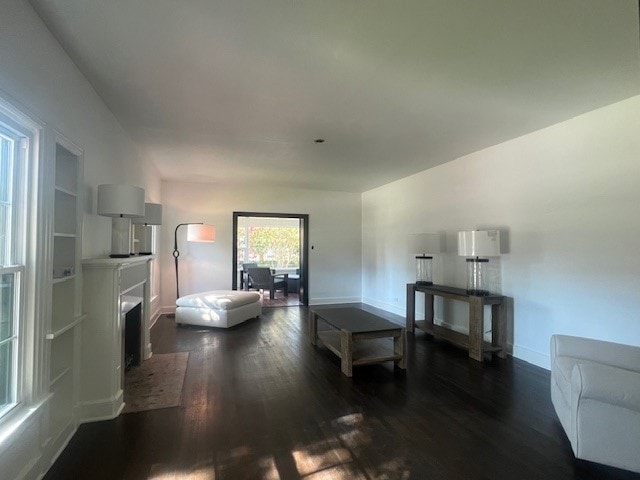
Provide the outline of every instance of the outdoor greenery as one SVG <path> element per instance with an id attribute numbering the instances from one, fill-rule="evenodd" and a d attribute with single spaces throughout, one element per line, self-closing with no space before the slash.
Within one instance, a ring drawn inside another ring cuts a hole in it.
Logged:
<path id="1" fill-rule="evenodd" d="M 300 232 L 298 227 L 250 227 L 247 234 L 246 228 L 238 227 L 238 258 L 239 264 L 250 262 L 255 262 L 262 266 L 268 266 L 272 268 L 299 268 L 300 250 Z M 248 239 L 248 254 L 245 258 L 242 253 L 247 250 L 245 243 Z"/>

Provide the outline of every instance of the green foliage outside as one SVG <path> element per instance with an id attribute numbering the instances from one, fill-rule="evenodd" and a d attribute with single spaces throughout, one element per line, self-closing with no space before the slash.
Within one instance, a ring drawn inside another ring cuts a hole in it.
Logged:
<path id="1" fill-rule="evenodd" d="M 239 264 L 250 262 L 255 262 L 262 266 L 268 266 L 271 268 L 299 268 L 300 246 L 299 228 L 293 227 L 250 227 L 248 234 L 248 258 L 244 259 L 240 258 L 245 250 L 246 229 L 241 226 L 238 230 L 238 242 Z"/>

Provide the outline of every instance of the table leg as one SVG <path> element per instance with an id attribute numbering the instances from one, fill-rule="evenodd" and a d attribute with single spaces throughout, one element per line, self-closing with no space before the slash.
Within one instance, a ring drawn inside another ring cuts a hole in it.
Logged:
<path id="1" fill-rule="evenodd" d="M 310 340 L 312 345 L 315 346 L 317 345 L 317 329 L 318 317 L 316 313 L 310 310 L 309 315 L 309 326 Z"/>
<path id="2" fill-rule="evenodd" d="M 407 284 L 406 299 L 406 329 L 409 333 L 414 334 L 415 332 L 415 284 Z"/>
<path id="3" fill-rule="evenodd" d="M 406 330 L 402 328 L 400 334 L 394 338 L 394 355 L 398 355 L 401 357 L 399 360 L 395 360 L 394 362 L 396 366 L 402 369 L 406 369 L 406 350 L 407 352 L 406 343 Z"/>
<path id="4" fill-rule="evenodd" d="M 343 330 L 341 333 L 341 367 L 342 373 L 348 377 L 352 377 L 353 357 L 353 345 L 352 332 Z"/>
<path id="5" fill-rule="evenodd" d="M 495 353 L 501 358 L 506 358 L 506 306 L 504 301 L 500 304 L 496 305 L 492 305 L 492 346 L 499 346 L 501 350 Z"/>
<path id="6" fill-rule="evenodd" d="M 434 320 L 434 295 L 425 293 L 425 326 L 431 331 L 433 330 Z"/>
<path id="7" fill-rule="evenodd" d="M 475 296 L 469 296 L 469 357 L 481 362 L 483 361 L 483 340 L 484 318 L 484 305 L 481 297 Z"/>

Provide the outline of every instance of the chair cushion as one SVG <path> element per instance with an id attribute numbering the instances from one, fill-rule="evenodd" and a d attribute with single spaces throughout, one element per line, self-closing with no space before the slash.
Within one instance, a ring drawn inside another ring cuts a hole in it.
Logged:
<path id="1" fill-rule="evenodd" d="M 219 291 L 211 291 L 194 294 L 181 297 L 176 302 L 177 306 L 181 307 L 210 308 L 220 310 L 228 310 L 260 301 L 260 294 L 256 292 L 251 292 L 227 290 L 221 290 Z"/>

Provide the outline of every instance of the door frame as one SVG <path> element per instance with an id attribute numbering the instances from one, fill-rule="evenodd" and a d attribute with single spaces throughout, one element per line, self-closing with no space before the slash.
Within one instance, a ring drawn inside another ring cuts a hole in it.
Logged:
<path id="1" fill-rule="evenodd" d="M 303 214 L 283 213 L 261 212 L 255 212 L 233 211 L 233 218 L 232 243 L 232 290 L 238 289 L 237 266 L 237 259 L 238 255 L 237 248 L 238 237 L 237 239 L 238 217 L 261 217 L 284 218 L 299 218 L 301 225 L 301 256 L 300 283 L 303 290 L 302 298 L 300 298 L 300 303 L 307 307 L 309 303 L 309 238 L 309 214 Z"/>

